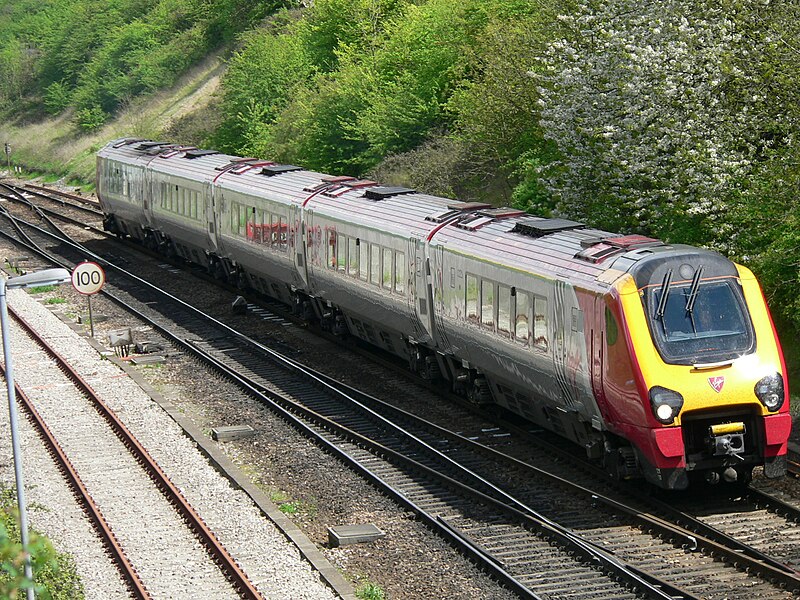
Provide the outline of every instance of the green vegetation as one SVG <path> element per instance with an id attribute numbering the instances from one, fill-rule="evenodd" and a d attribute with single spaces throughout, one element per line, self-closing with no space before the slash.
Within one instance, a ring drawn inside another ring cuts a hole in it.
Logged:
<path id="1" fill-rule="evenodd" d="M 27 288 L 28 293 L 32 294 L 36 294 L 54 291 L 58 287 L 54 285 L 45 285 L 43 286 L 36 286 Z"/>
<path id="2" fill-rule="evenodd" d="M 243 0 L 120 0 L 116 2 L 97 0 L 0 0 L 0 111 L 4 109 L 14 115 L 59 114 L 68 109 L 74 112 L 73 123 L 81 129 L 89 131 L 101 127 L 114 112 L 137 97 L 174 84 L 182 73 L 212 50 L 233 40 L 239 32 L 251 26 L 283 4 L 280 0 L 255 2 Z"/>
<path id="3" fill-rule="evenodd" d="M 371 582 L 367 582 L 360 584 L 356 590 L 356 597 L 362 600 L 385 600 L 386 595 L 383 589 L 378 585 Z"/>
<path id="4" fill-rule="evenodd" d="M 47 538 L 31 530 L 29 548 L 37 598 L 45 600 L 81 600 L 84 596 L 83 586 L 78 577 L 72 556 L 56 552 Z M 0 492 L 0 598 L 17 598 L 25 596 L 22 591 L 30 587 L 32 583 L 24 577 L 24 560 L 17 517 L 15 490 L 3 488 Z"/>
<path id="5" fill-rule="evenodd" d="M 62 304 L 67 303 L 67 299 L 60 297 L 50 297 L 52 298 L 48 298 L 43 302 L 48 305 Z"/>
<path id="6" fill-rule="evenodd" d="M 684 0 L 644 3 L 628 0 L 556 0 L 546 3 L 527 0 L 167 0 L 0 0 L 0 129 L 14 144 L 13 160 L 30 168 L 91 179 L 93 154 L 106 139 L 123 135 L 160 136 L 240 154 L 266 157 L 336 174 L 359 175 L 452 197 L 513 205 L 539 214 L 574 218 L 600 228 L 713 247 L 753 269 L 762 283 L 792 357 L 800 321 L 800 208 L 794 197 L 800 181 L 800 53 L 793 41 L 800 37 L 800 3 Z M 174 107 L 200 94 L 212 99 L 185 113 Z M 224 57 L 224 69 L 207 57 L 213 52 Z M 800 359 L 790 359 L 796 373 Z"/>
<path id="7" fill-rule="evenodd" d="M 318 510 L 316 504 L 307 502 L 303 500 L 297 500 L 291 499 L 283 490 L 274 490 L 269 493 L 270 500 L 277 505 L 279 510 L 283 513 L 290 516 L 299 515 L 304 515 L 310 518 L 316 516 Z"/>

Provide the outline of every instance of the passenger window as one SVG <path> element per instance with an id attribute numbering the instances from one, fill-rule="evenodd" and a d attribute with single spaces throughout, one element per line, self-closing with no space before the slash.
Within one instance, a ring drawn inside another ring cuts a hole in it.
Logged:
<path id="1" fill-rule="evenodd" d="M 281 251 L 286 252 L 288 244 L 288 224 L 285 218 L 281 216 L 279 219 L 279 229 L 278 233 L 279 239 L 279 246 Z"/>
<path id="2" fill-rule="evenodd" d="M 530 310 L 530 297 L 527 293 L 517 291 L 516 296 L 515 338 L 520 342 L 527 346 L 530 338 L 530 322 L 529 318 Z"/>
<path id="3" fill-rule="evenodd" d="M 339 272 L 345 272 L 347 264 L 347 237 L 342 235 L 338 235 L 337 240 L 338 247 L 337 252 L 337 267 Z"/>
<path id="4" fill-rule="evenodd" d="M 248 240 L 253 241 L 257 241 L 256 209 L 253 206 L 248 212 L 248 219 L 246 227 L 246 236 Z"/>
<path id="5" fill-rule="evenodd" d="M 368 280 L 369 266 L 369 244 L 362 240 L 359 247 L 360 249 L 360 263 L 359 276 L 361 280 L 366 281 Z"/>
<path id="6" fill-rule="evenodd" d="M 544 297 L 534 296 L 534 346 L 543 350 L 548 351 L 549 345 L 547 327 L 547 302 Z"/>
<path id="7" fill-rule="evenodd" d="M 264 213 L 262 209 L 257 209 L 254 216 L 254 222 L 253 227 L 254 231 L 253 236 L 254 241 L 258 243 L 263 243 L 264 227 L 263 228 Z"/>
<path id="8" fill-rule="evenodd" d="M 395 290 L 399 293 L 405 293 L 406 279 L 406 273 L 405 254 L 397 251 L 395 259 Z"/>
<path id="9" fill-rule="evenodd" d="M 270 213 L 263 210 L 261 220 L 261 243 L 268 245 L 270 244 Z"/>
<path id="10" fill-rule="evenodd" d="M 494 283 L 490 281 L 482 280 L 481 285 L 481 320 L 483 325 L 490 328 L 494 328 Z"/>
<path id="11" fill-rule="evenodd" d="M 510 337 L 510 327 L 511 317 L 510 313 L 511 309 L 511 291 L 508 286 L 500 285 L 498 287 L 498 295 L 497 330 L 506 337 Z"/>
<path id="12" fill-rule="evenodd" d="M 270 239 L 270 244 L 276 249 L 278 249 L 279 243 L 280 219 L 279 215 L 271 214 Z"/>
<path id="13" fill-rule="evenodd" d="M 327 232 L 328 239 L 326 260 L 328 268 L 336 270 L 336 232 L 329 230 Z"/>
<path id="14" fill-rule="evenodd" d="M 380 285 L 381 271 L 381 267 L 380 263 L 381 257 L 381 249 L 379 245 L 375 244 L 371 244 L 370 249 L 371 253 L 370 260 L 370 282 L 375 285 Z"/>
<path id="15" fill-rule="evenodd" d="M 466 310 L 465 312 L 467 320 L 477 322 L 479 317 L 478 308 L 478 284 L 476 276 L 466 274 L 466 289 L 465 296 Z"/>
<path id="16" fill-rule="evenodd" d="M 359 260 L 358 238 L 348 238 L 349 245 L 348 250 L 348 267 L 347 271 L 349 275 L 356 277 L 358 276 Z"/>
<path id="17" fill-rule="evenodd" d="M 236 215 L 236 221 L 234 231 L 237 235 L 243 233 L 246 218 L 245 216 L 244 207 L 237 204 Z M 177 190 L 172 202 L 173 208 L 177 201 L 178 191 Z"/>
<path id="18" fill-rule="evenodd" d="M 393 269 L 393 253 L 391 249 L 385 248 L 383 251 L 382 280 L 382 286 L 387 289 L 391 289 L 392 285 Z"/>

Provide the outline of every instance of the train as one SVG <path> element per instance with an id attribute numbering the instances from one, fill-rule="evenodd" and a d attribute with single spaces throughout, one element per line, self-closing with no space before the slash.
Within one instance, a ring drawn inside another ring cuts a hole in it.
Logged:
<path id="1" fill-rule="evenodd" d="M 610 233 L 568 219 L 533 216 L 518 210 L 439 197 L 355 177 L 323 174 L 288 164 L 145 139 L 125 138 L 110 141 L 97 154 L 97 194 L 104 213 L 104 229 L 174 257 L 203 266 L 214 276 L 281 300 L 303 317 L 336 334 L 353 336 L 403 359 L 424 378 L 440 382 L 479 404 L 497 404 L 524 419 L 573 441 L 617 479 L 641 478 L 663 489 L 682 490 L 699 483 L 748 482 L 756 466 L 770 479 L 785 475 L 791 422 L 785 360 L 763 293 L 752 271 L 713 251 L 642 236 Z"/>

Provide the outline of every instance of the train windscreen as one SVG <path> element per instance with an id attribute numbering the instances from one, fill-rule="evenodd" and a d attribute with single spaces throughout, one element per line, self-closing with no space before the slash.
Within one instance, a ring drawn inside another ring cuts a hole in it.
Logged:
<path id="1" fill-rule="evenodd" d="M 648 319 L 655 343 L 665 362 L 676 364 L 695 364 L 729 360 L 750 352 L 754 349 L 754 333 L 741 290 L 734 279 L 720 281 L 700 282 L 694 285 L 669 285 L 668 281 L 661 285 L 650 288 L 649 296 Z"/>

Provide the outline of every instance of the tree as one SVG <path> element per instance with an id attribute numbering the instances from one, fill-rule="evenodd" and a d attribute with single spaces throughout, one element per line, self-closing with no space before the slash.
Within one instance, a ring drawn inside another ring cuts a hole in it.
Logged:
<path id="1" fill-rule="evenodd" d="M 722 2 L 685 0 L 648 1 L 614 0 L 607 2 L 583 1 L 576 12 L 561 19 L 569 28 L 570 36 L 550 44 L 539 79 L 542 98 L 541 125 L 562 156 L 545 170 L 545 181 L 565 213 L 606 228 L 660 233 L 664 237 L 692 242 L 705 241 L 709 222 L 728 210 L 731 192 L 750 171 L 756 147 L 752 125 L 758 120 L 758 100 L 740 92 L 754 85 L 754 74 L 741 69 L 742 62 L 752 49 L 752 40 L 744 39 L 738 22 Z"/>

